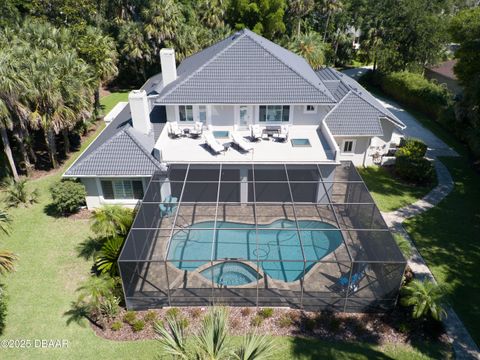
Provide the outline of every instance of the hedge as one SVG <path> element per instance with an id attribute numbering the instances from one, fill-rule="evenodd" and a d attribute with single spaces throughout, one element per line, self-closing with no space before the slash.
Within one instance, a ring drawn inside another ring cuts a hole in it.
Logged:
<path id="1" fill-rule="evenodd" d="M 403 71 L 388 74 L 374 73 L 370 71 L 362 77 L 361 82 L 367 83 L 378 87 L 386 94 L 390 96 L 404 105 L 408 106 L 424 114 L 433 120 L 440 123 L 449 129 L 457 132 L 453 96 L 446 87 L 435 82 L 427 80 L 420 74 Z"/>

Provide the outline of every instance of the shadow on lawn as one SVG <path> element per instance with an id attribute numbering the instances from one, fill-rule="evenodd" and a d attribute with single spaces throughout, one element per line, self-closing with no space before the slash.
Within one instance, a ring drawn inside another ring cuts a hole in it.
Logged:
<path id="1" fill-rule="evenodd" d="M 78 257 L 80 257 L 86 260 L 93 260 L 95 256 L 101 249 L 106 240 L 90 237 L 88 239 L 82 242 L 77 245 L 76 249 L 78 253 Z"/>
<path id="2" fill-rule="evenodd" d="M 292 340 L 293 346 L 292 352 L 295 356 L 295 359 L 324 359 L 347 358 L 364 358 L 381 360 L 388 359 L 393 359 L 367 345 L 356 343 L 319 341 L 312 339 L 296 337 Z"/>

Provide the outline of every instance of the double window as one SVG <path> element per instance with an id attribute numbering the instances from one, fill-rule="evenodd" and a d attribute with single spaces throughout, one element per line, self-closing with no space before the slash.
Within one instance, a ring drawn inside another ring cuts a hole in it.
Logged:
<path id="1" fill-rule="evenodd" d="M 289 120 L 290 106 L 286 105 L 264 105 L 260 106 L 259 115 L 259 122 L 288 122 Z"/>
<path id="2" fill-rule="evenodd" d="M 142 180 L 102 180 L 101 183 L 103 195 L 103 198 L 108 200 L 119 199 L 130 199 L 134 200 L 139 199 L 143 199 L 144 194 Z"/>
<path id="3" fill-rule="evenodd" d="M 355 147 L 355 140 L 344 140 L 343 142 L 342 149 L 342 153 L 348 153 L 346 154 L 353 153 L 354 153 Z"/>
<path id="4" fill-rule="evenodd" d="M 177 108 L 179 108 L 179 119 L 181 122 L 185 122 L 187 121 L 192 122 L 194 121 L 193 110 L 193 106 L 191 105 L 181 105 Z"/>

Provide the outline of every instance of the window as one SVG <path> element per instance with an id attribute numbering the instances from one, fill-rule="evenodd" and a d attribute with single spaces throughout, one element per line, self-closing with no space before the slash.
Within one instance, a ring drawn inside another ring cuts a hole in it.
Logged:
<path id="1" fill-rule="evenodd" d="M 264 122 L 289 122 L 289 116 L 290 106 L 286 105 L 264 105 L 260 106 L 259 121 Z"/>
<path id="2" fill-rule="evenodd" d="M 207 116 L 207 109 L 206 105 L 200 105 L 199 108 L 199 121 L 205 124 L 206 124 Z"/>
<path id="3" fill-rule="evenodd" d="M 317 111 L 317 109 L 315 105 L 305 105 L 304 109 L 304 113 L 316 113 Z"/>
<path id="4" fill-rule="evenodd" d="M 103 198 L 108 200 L 119 199 L 143 199 L 144 194 L 143 191 L 143 185 L 141 180 L 102 180 L 101 183 L 103 195 Z"/>
<path id="5" fill-rule="evenodd" d="M 355 140 L 345 140 L 343 141 L 342 152 L 345 153 L 353 153 L 355 148 Z"/>
<path id="6" fill-rule="evenodd" d="M 184 122 L 185 121 L 193 121 L 193 106 L 191 105 L 180 105 L 179 108 L 179 117 L 180 121 Z"/>

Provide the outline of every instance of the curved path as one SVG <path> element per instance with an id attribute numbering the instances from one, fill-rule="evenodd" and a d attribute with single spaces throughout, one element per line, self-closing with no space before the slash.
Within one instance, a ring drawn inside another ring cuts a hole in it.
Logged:
<path id="1" fill-rule="evenodd" d="M 403 133 L 408 137 L 415 137 L 425 142 L 428 147 L 427 156 L 433 160 L 437 175 L 438 185 L 422 199 L 412 204 L 392 212 L 382 214 L 388 226 L 394 231 L 402 234 L 412 245 L 413 253 L 412 257 L 408 260 L 408 264 L 417 278 L 436 281 L 432 273 L 410 237 L 402 225 L 403 221 L 429 210 L 445 198 L 453 189 L 454 183 L 448 169 L 438 160 L 436 156 L 459 156 L 458 153 L 421 124 L 417 119 L 406 111 L 397 103 L 391 100 L 376 96 L 381 103 L 408 126 Z M 447 333 L 451 340 L 456 359 L 480 359 L 480 350 L 451 306 L 446 307 L 447 317 L 443 320 Z M 344 73 L 356 79 L 362 75 L 372 67 L 366 67 L 343 70 Z"/>

